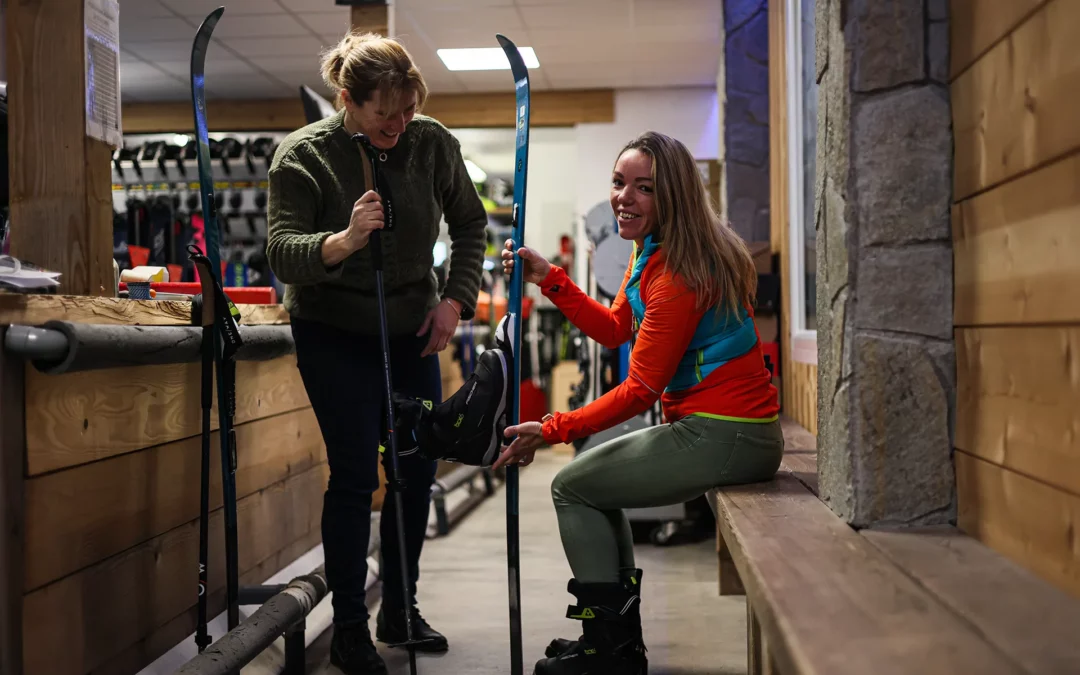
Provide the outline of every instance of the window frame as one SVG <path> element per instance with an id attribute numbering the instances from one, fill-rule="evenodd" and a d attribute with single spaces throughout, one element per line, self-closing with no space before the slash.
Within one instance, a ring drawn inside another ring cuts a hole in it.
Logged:
<path id="1" fill-rule="evenodd" d="M 787 288 L 790 295 L 788 325 L 793 361 L 817 365 L 817 345 L 816 330 L 806 329 L 806 291 L 804 181 L 805 168 L 803 146 L 804 133 L 802 75 L 803 59 L 802 30 L 802 0 L 786 0 L 785 45 L 786 93 L 787 121 L 786 138 L 788 181 L 788 224 L 787 241 L 788 253 Z"/>

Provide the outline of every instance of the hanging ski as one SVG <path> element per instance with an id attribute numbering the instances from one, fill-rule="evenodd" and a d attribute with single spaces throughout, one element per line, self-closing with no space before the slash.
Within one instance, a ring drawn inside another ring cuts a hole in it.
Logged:
<path id="1" fill-rule="evenodd" d="M 197 266 L 201 278 L 209 274 L 217 299 L 213 335 L 213 347 L 217 370 L 219 433 L 221 444 L 222 480 L 226 543 L 227 618 L 229 631 L 239 625 L 238 596 L 238 571 L 235 481 L 236 460 L 233 421 L 235 410 L 235 352 L 239 345 L 238 312 L 221 290 L 220 235 L 217 218 L 206 115 L 205 86 L 205 59 L 213 31 L 225 10 L 220 7 L 207 16 L 196 34 L 191 53 L 191 80 L 199 175 L 204 223 L 206 251 L 203 264 Z"/>
<path id="2" fill-rule="evenodd" d="M 515 260 L 509 286 L 508 317 L 509 339 L 512 346 L 512 368 L 509 388 L 508 426 L 519 424 L 521 377 L 521 322 L 523 286 L 523 265 L 515 252 L 524 245 L 525 204 L 528 158 L 530 89 L 528 71 L 516 45 L 504 35 L 497 34 L 497 38 L 509 61 L 516 91 L 515 117 L 516 121 L 515 166 L 513 189 L 514 193 L 511 237 Z M 519 471 L 516 465 L 506 465 L 507 525 L 507 544 L 509 588 L 511 675 L 523 675 L 520 581 L 519 512 Z"/>

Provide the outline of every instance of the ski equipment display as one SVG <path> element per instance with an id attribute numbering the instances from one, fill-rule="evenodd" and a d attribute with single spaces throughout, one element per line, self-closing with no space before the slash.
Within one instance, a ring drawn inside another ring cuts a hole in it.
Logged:
<path id="1" fill-rule="evenodd" d="M 201 281 L 207 276 L 214 287 L 215 305 L 213 328 L 213 350 L 217 368 L 219 434 L 221 445 L 222 478 L 226 544 L 227 617 L 229 631 L 239 625 L 237 528 L 235 481 L 236 455 L 233 419 L 235 412 L 235 351 L 239 347 L 238 312 L 221 290 L 220 231 L 218 226 L 210 157 L 205 95 L 205 60 L 213 31 L 225 10 L 220 6 L 205 18 L 194 39 L 191 57 L 191 82 L 206 252 L 204 256 L 194 256 Z"/>
<path id="2" fill-rule="evenodd" d="M 391 647 L 407 647 L 410 663 L 410 672 L 415 675 L 417 671 L 415 647 L 425 641 L 414 639 L 409 586 L 402 497 L 406 486 L 400 472 L 391 366 L 387 316 L 383 274 L 383 261 L 381 241 L 383 230 L 375 229 L 370 234 L 369 243 L 375 275 L 379 317 L 387 419 L 387 442 L 390 459 L 387 496 L 393 498 L 402 586 L 402 606 L 405 610 L 406 642 L 391 645 Z M 364 160 L 364 172 L 366 181 L 383 198 L 384 218 L 384 230 L 393 229 L 393 207 L 385 186 L 380 179 L 379 161 L 385 161 L 386 154 L 374 147 L 366 135 L 357 132 L 352 138 L 357 144 Z"/>
<path id="3" fill-rule="evenodd" d="M 509 388 L 508 426 L 519 424 L 521 379 L 521 318 L 523 287 L 523 269 L 517 250 L 524 245 L 525 201 L 528 160 L 530 91 L 528 70 L 516 45 L 504 35 L 496 34 L 497 38 L 509 61 L 515 86 L 515 118 L 516 122 L 515 163 L 513 190 L 512 232 L 511 237 L 515 260 L 509 286 L 508 317 L 509 340 L 512 347 L 512 364 Z M 519 468 L 512 464 L 506 466 L 506 493 L 507 543 L 509 592 L 511 675 L 523 675 L 520 578 L 519 509 Z"/>

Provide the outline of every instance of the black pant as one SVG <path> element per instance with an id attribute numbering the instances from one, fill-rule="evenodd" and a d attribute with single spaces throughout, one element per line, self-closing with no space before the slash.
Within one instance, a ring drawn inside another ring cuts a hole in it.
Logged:
<path id="1" fill-rule="evenodd" d="M 365 593 L 372 493 L 378 488 L 378 450 L 385 423 L 385 390 L 380 336 L 359 335 L 324 324 L 293 318 L 292 327 L 299 370 L 323 434 L 330 470 L 329 485 L 324 497 L 322 529 L 326 573 L 333 600 L 335 623 L 368 620 Z M 418 565 L 428 522 L 431 492 L 437 464 L 416 454 L 399 458 L 399 469 L 407 484 L 402 501 L 411 602 L 415 599 Z M 391 366 L 395 391 L 441 402 L 441 378 L 438 356 L 419 357 L 429 338 L 406 335 L 391 337 Z M 381 514 L 383 605 L 389 607 L 401 607 L 402 584 L 393 491 L 387 490 Z M 389 447 L 382 458 L 387 479 L 391 476 Z"/>

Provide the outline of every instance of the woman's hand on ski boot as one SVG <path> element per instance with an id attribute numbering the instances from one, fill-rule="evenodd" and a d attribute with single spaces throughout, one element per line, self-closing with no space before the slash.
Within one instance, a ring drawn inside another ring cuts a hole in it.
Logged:
<path id="1" fill-rule="evenodd" d="M 545 444 L 542 434 L 542 423 L 532 421 L 505 428 L 504 436 L 508 438 L 518 436 L 511 444 L 504 449 L 497 461 L 493 464 L 492 469 L 497 469 L 508 464 L 516 464 L 522 466 L 526 466 L 532 462 L 536 450 Z"/>
<path id="2" fill-rule="evenodd" d="M 541 255 L 533 249 L 526 247 L 520 247 L 516 253 L 525 261 L 524 276 L 524 281 L 539 285 L 547 277 L 552 265 Z M 504 272 L 507 276 L 511 275 L 515 264 L 511 240 L 506 240 L 504 250 L 502 254 Z"/>

